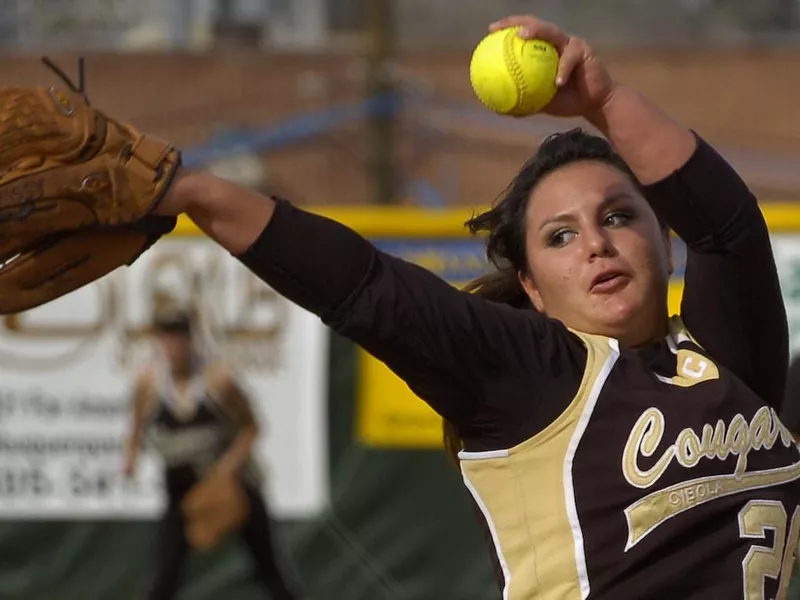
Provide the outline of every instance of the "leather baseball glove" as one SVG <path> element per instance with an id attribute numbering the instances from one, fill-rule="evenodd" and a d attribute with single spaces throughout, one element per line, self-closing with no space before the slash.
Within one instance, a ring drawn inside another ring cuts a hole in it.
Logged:
<path id="1" fill-rule="evenodd" d="M 249 501 L 241 483 L 235 475 L 213 469 L 205 478 L 200 481 L 187 493 L 182 502 L 182 509 L 184 514 L 186 538 L 191 546 L 199 550 L 207 550 L 216 547 L 226 535 L 239 529 L 248 517 L 249 511 Z"/>
<path id="2" fill-rule="evenodd" d="M 80 88 L 75 86 L 62 72 L 45 60 L 64 80 L 66 87 L 0 87 L 0 314 L 16 313 L 49 302 L 99 278 L 122 265 L 128 265 L 177 224 L 175 218 L 149 215 L 165 193 L 180 165 L 180 152 L 169 143 L 145 134 L 92 108 L 83 92 L 82 75 Z"/>

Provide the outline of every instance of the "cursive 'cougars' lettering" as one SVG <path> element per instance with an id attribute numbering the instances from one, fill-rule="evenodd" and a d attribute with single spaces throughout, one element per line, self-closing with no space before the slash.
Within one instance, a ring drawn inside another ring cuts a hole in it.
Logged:
<path id="1" fill-rule="evenodd" d="M 785 447 L 791 447 L 792 437 L 773 410 L 765 406 L 760 408 L 749 422 L 740 414 L 736 414 L 728 424 L 719 419 L 715 425 L 705 424 L 700 435 L 690 428 L 683 429 L 672 444 L 666 447 L 656 462 L 648 469 L 641 469 L 640 458 L 653 456 L 663 440 L 665 428 L 665 417 L 658 408 L 646 409 L 633 426 L 624 449 L 622 460 L 622 468 L 625 479 L 633 486 L 643 489 L 649 488 L 659 480 L 673 460 L 685 468 L 692 469 L 703 459 L 725 460 L 731 455 L 738 457 L 734 475 L 739 478 L 746 472 L 749 452 L 764 449 L 771 449 L 779 438 Z"/>

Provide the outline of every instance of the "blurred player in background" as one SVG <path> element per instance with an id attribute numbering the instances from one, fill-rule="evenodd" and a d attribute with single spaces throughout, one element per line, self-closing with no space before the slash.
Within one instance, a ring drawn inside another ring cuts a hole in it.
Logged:
<path id="1" fill-rule="evenodd" d="M 196 321 L 193 311 L 171 308 L 156 314 L 154 325 L 160 356 L 153 364 L 140 372 L 134 386 L 131 430 L 125 463 L 125 473 L 129 478 L 135 474 L 142 440 L 147 436 L 164 460 L 168 505 L 160 526 L 155 568 L 156 573 L 149 595 L 149 600 L 167 600 L 176 597 L 187 556 L 193 544 L 187 533 L 187 500 L 199 484 L 210 481 L 227 496 L 231 490 L 217 486 L 217 481 L 238 481 L 237 489 L 242 489 L 242 517 L 236 526 L 248 546 L 255 565 L 255 575 L 275 600 L 300 600 L 299 585 L 287 574 L 286 561 L 280 554 L 272 535 L 273 526 L 261 493 L 261 474 L 251 455 L 259 430 L 247 397 L 230 373 L 220 364 L 204 360 L 197 351 L 192 339 Z"/>

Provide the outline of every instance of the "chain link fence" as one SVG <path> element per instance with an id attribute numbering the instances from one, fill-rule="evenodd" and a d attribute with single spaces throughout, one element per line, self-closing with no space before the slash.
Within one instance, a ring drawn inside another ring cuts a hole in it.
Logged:
<path id="1" fill-rule="evenodd" d="M 257 45 L 282 48 L 309 47 L 318 49 L 360 37 L 378 0 L 4 0 L 0 5 L 0 44 L 7 50 L 79 49 L 206 48 L 223 32 L 229 37 L 246 38 Z M 596 3 L 583 0 L 471 0 L 393 0 L 392 6 L 394 29 L 399 46 L 409 48 L 463 48 L 472 45 L 490 21 L 507 14 L 534 13 L 606 45 L 646 45 L 758 43 L 783 44 L 800 41 L 800 0 L 605 0 Z"/>
<path id="2" fill-rule="evenodd" d="M 61 54 L 64 67 L 73 74 L 75 53 L 86 53 L 89 91 L 100 106 L 186 148 L 189 155 L 221 160 L 213 167 L 252 184 L 252 177 L 269 182 L 269 189 L 297 200 L 319 203 L 343 202 L 341 189 L 354 204 L 389 196 L 382 188 L 370 191 L 383 176 L 397 182 L 396 196 L 416 202 L 442 204 L 491 199 L 528 155 L 536 139 L 562 125 L 543 118 L 526 121 L 524 127 L 487 113 L 474 101 L 466 71 L 469 52 L 491 21 L 508 14 L 533 13 L 586 37 L 593 45 L 615 46 L 603 55 L 621 78 L 637 85 L 683 122 L 703 132 L 729 156 L 753 186 L 772 198 L 800 195 L 798 159 L 800 124 L 789 119 L 800 85 L 796 76 L 800 52 L 751 52 L 752 45 L 800 43 L 799 0 L 605 0 L 591 3 L 584 0 L 235 0 L 1 0 L 0 5 L 0 49 L 24 55 L 0 65 L 1 78 L 23 84 L 50 78 L 37 62 L 40 54 Z M 389 7 L 396 48 L 390 48 L 383 64 L 370 55 L 378 12 Z M 381 95 L 374 83 L 380 72 L 393 81 L 392 122 L 368 112 L 367 101 Z"/>

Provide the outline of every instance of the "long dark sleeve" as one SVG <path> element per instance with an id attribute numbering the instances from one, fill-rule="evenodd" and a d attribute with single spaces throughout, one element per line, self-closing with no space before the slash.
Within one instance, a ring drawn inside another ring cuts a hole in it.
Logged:
<path id="1" fill-rule="evenodd" d="M 476 420 L 493 420 L 487 415 L 487 404 L 504 400 L 485 397 L 488 378 L 521 374 L 530 383 L 532 396 L 549 399 L 553 409 L 545 412 L 557 414 L 574 391 L 578 380 L 563 376 L 565 364 L 582 364 L 586 354 L 580 343 L 560 324 L 530 310 L 519 310 L 462 292 L 423 268 L 380 251 L 350 228 L 280 201 L 270 224 L 247 252 L 238 258 L 252 271 L 283 296 L 320 316 L 327 325 L 362 346 L 407 382 L 410 388 L 443 416 L 465 428 L 473 426 Z"/>
<path id="2" fill-rule="evenodd" d="M 336 315 L 346 304 L 349 297 L 359 291 L 376 259 L 377 249 L 368 241 L 340 223 L 299 209 L 287 201 L 279 198 L 273 217 L 259 237 L 245 253 L 237 257 L 246 266 L 283 296 L 327 321 L 336 320 Z"/>
<path id="3" fill-rule="evenodd" d="M 657 213 L 687 244 L 687 259 L 684 294 L 681 311 L 684 322 L 691 333 L 713 358 L 733 371 L 766 402 L 777 409 L 782 402 L 788 362 L 788 325 L 767 226 L 754 196 L 732 167 L 707 143 L 698 137 L 698 145 L 694 154 L 682 168 L 666 179 L 646 188 L 646 196 Z"/>

